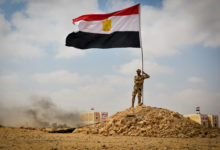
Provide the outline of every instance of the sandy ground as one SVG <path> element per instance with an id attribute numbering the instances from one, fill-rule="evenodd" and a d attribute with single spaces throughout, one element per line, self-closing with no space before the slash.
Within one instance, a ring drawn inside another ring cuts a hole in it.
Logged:
<path id="1" fill-rule="evenodd" d="M 34 130 L 18 128 L 9 128 L 5 127 L 0 129 L 0 149 L 7 150 L 13 149 L 14 150 L 32 150 L 30 149 L 39 150 L 91 150 L 107 149 L 118 150 L 136 150 L 152 149 L 165 150 L 169 149 L 194 150 L 220 150 L 220 137 L 214 138 L 158 138 L 126 136 L 109 136 L 91 135 L 87 135 L 76 133 L 70 133 L 66 134 L 58 133 L 49 133 L 36 129 Z"/>

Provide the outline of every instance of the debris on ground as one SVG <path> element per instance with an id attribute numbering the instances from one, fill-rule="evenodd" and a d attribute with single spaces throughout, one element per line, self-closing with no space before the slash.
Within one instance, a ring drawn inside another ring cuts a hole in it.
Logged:
<path id="1" fill-rule="evenodd" d="M 142 105 L 135 108 L 129 108 L 123 111 L 117 113 L 108 118 L 104 121 L 100 123 L 93 126 L 83 128 L 79 128 L 74 131 L 74 133 L 97 134 L 108 136 L 114 135 L 135 136 L 158 137 L 177 137 L 181 138 L 194 137 L 216 137 L 220 135 L 219 129 L 212 129 L 206 128 L 195 122 L 191 120 L 176 112 L 171 111 L 167 109 L 153 107 L 147 106 Z"/>
<path id="2" fill-rule="evenodd" d="M 48 133 L 71 133 L 76 129 L 74 128 L 70 128 L 66 129 L 58 130 L 48 131 Z"/>

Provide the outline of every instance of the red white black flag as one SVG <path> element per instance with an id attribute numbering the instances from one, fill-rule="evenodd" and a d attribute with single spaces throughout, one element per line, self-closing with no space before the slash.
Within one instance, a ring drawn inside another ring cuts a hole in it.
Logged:
<path id="1" fill-rule="evenodd" d="M 139 10 L 140 4 L 136 5 L 128 8 L 115 12 L 107 14 L 90 14 L 81 16 L 77 18 L 73 19 L 73 23 L 78 26 L 79 32 L 73 32 L 68 35 L 66 39 L 66 46 L 75 47 L 80 49 L 99 48 L 112 48 L 129 47 L 133 47 L 140 48 L 139 30 L 140 16 Z"/>

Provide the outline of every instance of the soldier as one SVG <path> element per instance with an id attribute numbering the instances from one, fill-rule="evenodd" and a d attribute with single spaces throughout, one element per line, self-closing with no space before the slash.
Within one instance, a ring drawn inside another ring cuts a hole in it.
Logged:
<path id="1" fill-rule="evenodd" d="M 139 69 L 137 69 L 137 74 L 134 78 L 134 89 L 132 95 L 132 107 L 134 107 L 135 99 L 137 92 L 138 94 L 138 104 L 139 106 L 142 105 L 141 101 L 142 91 L 143 87 L 144 79 L 149 78 L 151 77 L 146 73 L 143 71 L 142 72 L 142 76 L 141 74 L 141 70 Z"/>

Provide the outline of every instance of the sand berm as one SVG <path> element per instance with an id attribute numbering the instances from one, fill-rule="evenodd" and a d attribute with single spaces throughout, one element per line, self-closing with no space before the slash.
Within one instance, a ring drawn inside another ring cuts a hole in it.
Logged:
<path id="1" fill-rule="evenodd" d="M 74 133 L 91 134 L 100 134 L 106 136 L 114 136 L 116 135 L 131 136 L 158 137 L 173 137 L 177 138 L 202 137 L 215 137 L 220 136 L 220 132 L 219 129 L 212 129 L 204 127 L 194 121 L 191 120 L 176 112 L 171 111 L 167 109 L 153 107 L 142 105 L 135 108 L 129 108 L 123 111 L 118 112 L 110 117 L 104 121 L 98 124 L 87 127 L 75 129 Z"/>

